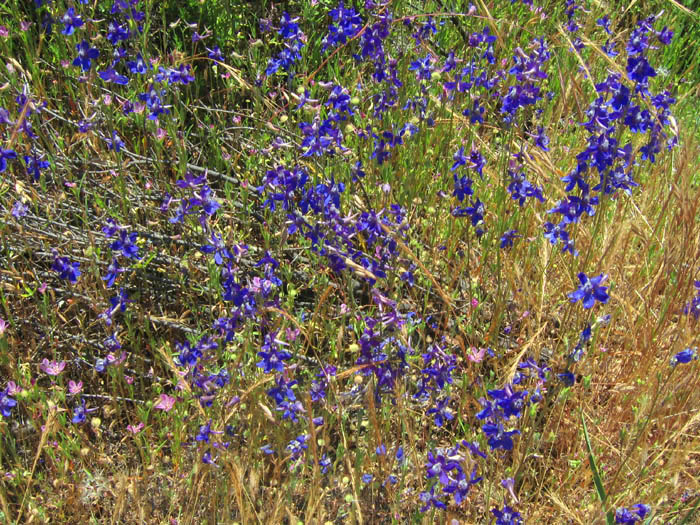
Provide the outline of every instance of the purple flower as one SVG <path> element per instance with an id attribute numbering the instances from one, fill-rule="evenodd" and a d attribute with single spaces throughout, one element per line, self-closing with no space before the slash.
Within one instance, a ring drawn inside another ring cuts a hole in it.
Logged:
<path id="1" fill-rule="evenodd" d="M 20 201 L 16 201 L 13 206 L 11 212 L 12 216 L 18 219 L 27 215 L 28 210 L 28 206 Z"/>
<path id="2" fill-rule="evenodd" d="M 291 354 L 285 351 L 278 351 L 273 348 L 269 347 L 267 351 L 262 351 L 257 354 L 261 359 L 256 366 L 262 368 L 265 373 L 271 373 L 272 371 L 283 372 L 284 370 L 284 366 L 283 361 L 291 358 Z"/>
<path id="3" fill-rule="evenodd" d="M 286 450 L 291 454 L 292 458 L 296 458 L 300 456 L 304 451 L 308 449 L 307 440 L 309 439 L 309 435 L 305 434 L 301 435 L 290 441 L 286 447 Z"/>
<path id="4" fill-rule="evenodd" d="M 215 464 L 216 458 L 213 458 L 210 451 L 206 451 L 203 455 L 202 458 L 202 462 L 206 464 L 214 465 L 215 466 L 219 466 Z"/>
<path id="5" fill-rule="evenodd" d="M 453 155 L 454 163 L 450 169 L 451 171 L 455 171 L 459 167 L 465 165 L 467 160 L 466 156 L 464 154 L 464 147 L 460 147 L 459 151 Z"/>
<path id="6" fill-rule="evenodd" d="M 548 136 L 547 136 L 543 127 L 539 127 L 538 130 L 537 135 L 534 136 L 535 140 L 535 144 L 543 151 L 549 151 L 548 147 L 550 140 Z"/>
<path id="7" fill-rule="evenodd" d="M 46 358 L 44 358 L 40 366 L 40 369 L 47 374 L 52 376 L 56 376 L 62 373 L 66 365 L 66 361 L 55 362 L 57 361 L 50 361 Z"/>
<path id="8" fill-rule="evenodd" d="M 79 394 L 81 391 L 82 393 L 83 385 L 82 381 L 78 381 L 77 383 L 73 380 L 69 380 L 68 387 L 68 391 L 70 395 L 74 395 Z"/>
<path id="9" fill-rule="evenodd" d="M 220 206 L 220 205 L 213 197 L 213 193 L 211 189 L 208 185 L 204 185 L 198 193 L 194 194 L 197 196 L 189 201 L 190 206 L 201 206 L 204 212 L 209 216 L 213 215 Z"/>
<path id="10" fill-rule="evenodd" d="M 691 301 L 686 304 L 683 310 L 684 314 L 688 315 L 692 315 L 696 321 L 700 318 L 700 280 L 694 281 L 694 285 L 696 289 L 696 294 Z"/>
<path id="11" fill-rule="evenodd" d="M 594 306 L 596 300 L 604 304 L 608 302 L 609 296 L 606 288 L 600 285 L 608 276 L 604 274 L 589 279 L 582 271 L 578 276 L 581 283 L 580 287 L 575 291 L 568 294 L 572 303 L 581 300 L 584 308 L 588 309 Z"/>
<path id="12" fill-rule="evenodd" d="M 210 435 L 212 433 L 211 428 L 211 419 L 207 424 L 200 426 L 199 430 L 195 438 L 197 442 L 198 441 L 202 441 L 208 443 L 209 443 Z"/>
<path id="13" fill-rule="evenodd" d="M 184 179 L 178 179 L 175 184 L 182 189 L 194 188 L 201 185 L 205 183 L 206 181 L 207 174 L 205 173 L 199 176 L 194 176 L 191 172 L 187 171 Z"/>
<path id="14" fill-rule="evenodd" d="M 449 481 L 448 473 L 452 470 L 459 468 L 459 462 L 446 458 L 444 452 L 439 449 L 434 454 L 430 450 L 428 453 L 428 461 L 426 465 L 428 479 L 436 477 L 442 485 L 447 485 Z"/>
<path id="15" fill-rule="evenodd" d="M 160 394 L 158 401 L 153 407 L 153 408 L 161 410 L 168 412 L 175 406 L 176 398 L 165 394 Z"/>
<path id="16" fill-rule="evenodd" d="M 116 20 L 112 20 L 108 23 L 107 30 L 107 38 L 112 45 L 116 46 L 120 41 L 128 39 L 130 34 L 128 28 L 123 24 L 119 24 Z"/>
<path id="17" fill-rule="evenodd" d="M 135 425 L 131 424 L 127 426 L 127 430 L 133 434 L 137 434 L 144 428 L 144 424 L 145 423 L 141 422 L 137 425 Z"/>
<path id="18" fill-rule="evenodd" d="M 605 30 L 607 34 L 612 35 L 612 33 L 610 27 L 610 21 L 608 16 L 607 15 L 603 17 L 596 20 L 596 25 L 601 27 Z"/>
<path id="19" fill-rule="evenodd" d="M 293 18 L 285 11 L 282 16 L 280 23 L 280 28 L 278 32 L 283 38 L 288 39 L 293 39 L 297 37 L 300 32 L 298 24 L 296 23 L 299 19 L 299 17 Z"/>
<path id="20" fill-rule="evenodd" d="M 203 253 L 214 254 L 214 260 L 217 265 L 222 265 L 224 261 L 224 258 L 232 260 L 233 256 L 223 242 L 221 236 L 211 232 L 211 244 L 202 246 L 199 248 Z"/>
<path id="21" fill-rule="evenodd" d="M 74 59 L 73 64 L 75 66 L 80 66 L 83 71 L 87 71 L 91 68 L 93 59 L 97 59 L 99 55 L 99 51 L 95 48 L 91 48 L 89 43 L 85 40 L 83 40 L 78 44 L 76 44 L 76 49 L 78 52 L 78 56 Z"/>
<path id="22" fill-rule="evenodd" d="M 509 382 L 503 389 L 497 390 L 496 389 L 488 390 L 488 393 L 492 398 L 496 399 L 496 404 L 501 411 L 504 418 L 508 420 L 511 416 L 520 417 L 522 409 L 526 406 L 527 391 L 514 391 L 512 386 Z"/>

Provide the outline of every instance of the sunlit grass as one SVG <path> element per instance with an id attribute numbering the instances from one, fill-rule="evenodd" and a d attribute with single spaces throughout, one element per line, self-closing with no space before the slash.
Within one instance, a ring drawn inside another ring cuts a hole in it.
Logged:
<path id="1" fill-rule="evenodd" d="M 517 512 L 525 523 L 622 523 L 635 504 L 649 505 L 645 523 L 694 523 L 697 519 L 700 439 L 698 346 L 700 215 L 697 91 L 696 14 L 676 2 L 641 3 L 606 12 L 598 5 L 438 1 L 360 7 L 336 44 L 326 36 L 340 14 L 332 2 L 285 2 L 289 17 L 268 2 L 164 5 L 148 1 L 88 4 L 74 4 L 73 34 L 62 34 L 67 4 L 57 1 L 35 8 L 18 1 L 2 8 L 0 118 L 0 303 L 0 362 L 3 416 L 0 420 L 0 521 L 15 523 L 487 523 L 518 523 Z M 638 108 L 663 136 L 656 152 L 648 129 L 631 131 L 626 112 L 606 123 L 612 104 L 594 122 L 588 110 L 615 72 Z M 595 189 L 604 148 L 583 154 L 607 126 L 618 145 L 611 154 L 638 186 L 619 179 L 608 193 Z M 628 59 L 642 54 L 654 69 L 647 96 L 637 96 Z M 651 48 L 630 54 L 626 47 L 639 21 L 664 9 L 647 35 Z M 566 224 L 556 209 L 572 195 L 589 207 Z M 83 40 L 100 53 L 84 71 L 72 63 Z M 577 154 L 588 189 L 561 181 L 577 167 Z M 666 116 L 656 96 L 667 89 L 675 100 Z M 548 236 L 559 222 L 569 235 L 552 244 Z M 129 81 L 125 85 L 101 76 L 110 67 Z M 603 288 L 590 297 L 581 273 Z M 507 398 L 491 415 L 486 400 Z M 664 26 L 676 32 L 668 45 L 662 44 Z M 51 34 L 41 28 L 48 15 L 55 17 Z M 507 437 L 486 426 L 501 422 Z M 619 56 L 604 53 L 611 40 Z"/>

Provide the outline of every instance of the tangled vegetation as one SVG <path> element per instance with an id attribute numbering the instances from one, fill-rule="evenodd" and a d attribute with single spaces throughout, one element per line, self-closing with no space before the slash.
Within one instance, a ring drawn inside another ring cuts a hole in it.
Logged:
<path id="1" fill-rule="evenodd" d="M 700 519 L 700 365 L 698 361 L 700 302 L 699 6 L 672 0 L 634 3 L 536 0 L 342 0 L 167 2 L 144 0 L 10 0 L 0 7 L 0 375 L 0 514 L 2 523 L 414 523 L 691 524 Z"/>

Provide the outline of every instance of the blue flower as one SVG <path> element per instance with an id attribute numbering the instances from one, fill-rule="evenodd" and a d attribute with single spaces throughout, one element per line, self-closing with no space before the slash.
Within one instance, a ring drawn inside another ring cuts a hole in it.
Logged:
<path id="1" fill-rule="evenodd" d="M 212 232 L 211 235 L 211 244 L 202 246 L 199 248 L 202 253 L 214 253 L 214 260 L 217 265 L 223 265 L 224 258 L 232 260 L 233 256 L 223 242 L 222 237 Z"/>
<path id="2" fill-rule="evenodd" d="M 506 505 L 501 509 L 495 508 L 491 510 L 492 514 L 496 517 L 496 525 L 519 525 L 523 523 L 521 514 L 510 507 Z"/>
<path id="3" fill-rule="evenodd" d="M 120 41 L 128 39 L 130 34 L 128 28 L 124 25 L 120 24 L 113 20 L 109 22 L 108 27 L 107 38 L 111 44 L 116 46 Z"/>
<path id="4" fill-rule="evenodd" d="M 127 77 L 123 75 L 118 74 L 112 67 L 108 69 L 98 73 L 101 79 L 106 82 L 110 82 L 121 85 L 127 85 L 129 81 Z"/>
<path id="5" fill-rule="evenodd" d="M 76 49 L 78 52 L 78 56 L 74 59 L 73 64 L 75 66 L 80 66 L 83 71 L 88 71 L 91 67 L 93 59 L 97 59 L 99 55 L 99 51 L 95 48 L 91 48 L 89 43 L 85 40 L 83 40 L 78 44 L 76 44 Z"/>
<path id="6" fill-rule="evenodd" d="M 211 432 L 211 419 L 207 424 L 200 426 L 199 430 L 195 438 L 197 442 L 198 441 L 202 441 L 208 443 L 209 443 L 209 440 Z"/>
<path id="7" fill-rule="evenodd" d="M 61 19 L 64 25 L 64 29 L 60 32 L 65 35 L 69 35 L 73 34 L 76 28 L 83 26 L 84 22 L 79 15 L 75 15 L 75 11 L 73 7 L 70 7 L 66 12 Z"/>
<path id="8" fill-rule="evenodd" d="M 11 215 L 18 219 L 27 215 L 28 210 L 28 206 L 20 201 L 16 201 L 13 206 L 11 211 Z"/>
<path id="9" fill-rule="evenodd" d="M 436 497 L 434 491 L 436 487 L 431 487 L 430 491 L 421 492 L 419 496 L 420 501 L 425 505 L 419 510 L 422 512 L 426 512 L 431 506 L 437 508 L 446 509 L 446 505 L 443 501 Z"/>
<path id="10" fill-rule="evenodd" d="M 678 364 L 686 364 L 698 358 L 697 353 L 695 349 L 689 347 L 681 351 L 671 358 L 671 365 L 674 366 Z"/>
<path id="11" fill-rule="evenodd" d="M 110 248 L 114 251 L 117 252 L 121 251 L 124 256 L 138 260 L 140 259 L 138 252 L 139 248 L 135 243 L 138 235 L 137 232 L 128 233 L 124 230 L 119 231 L 119 238 L 110 244 Z"/>
<path id="12" fill-rule="evenodd" d="M 62 279 L 68 279 L 72 283 L 76 283 L 78 278 L 81 274 L 79 269 L 80 263 L 78 262 L 71 262 L 65 257 L 61 257 L 55 256 L 55 258 L 52 267 L 53 270 L 59 272 L 59 277 Z"/>
<path id="13" fill-rule="evenodd" d="M 431 65 L 431 58 L 428 53 L 424 58 L 420 59 L 420 58 L 412 62 L 409 67 L 409 70 L 418 72 L 416 74 L 417 79 L 427 80 L 431 79 L 432 66 Z"/>
<path id="14" fill-rule="evenodd" d="M 36 155 L 32 156 L 23 156 L 27 169 L 28 173 L 32 175 L 34 181 L 38 181 L 40 177 L 40 170 L 48 168 L 51 164 L 47 161 L 41 160 Z"/>
<path id="15" fill-rule="evenodd" d="M 549 151 L 548 147 L 550 140 L 548 136 L 547 136 L 543 127 L 539 127 L 538 130 L 537 135 L 535 135 L 535 143 L 541 150 L 545 151 Z"/>
<path id="16" fill-rule="evenodd" d="M 578 276 L 581 283 L 580 287 L 575 291 L 568 294 L 572 303 L 581 300 L 585 309 L 593 307 L 596 300 L 604 304 L 608 302 L 609 296 L 606 288 L 600 285 L 608 276 L 604 274 L 589 279 L 582 271 Z"/>
<path id="17" fill-rule="evenodd" d="M 269 373 L 273 371 L 282 372 L 284 371 L 284 366 L 283 361 L 291 358 L 292 357 L 290 353 L 282 350 L 277 350 L 277 342 L 275 339 L 275 335 L 268 334 L 265 338 L 265 342 L 262 346 L 262 351 L 257 354 L 261 359 L 256 365 L 257 367 L 262 368 L 265 373 Z"/>
<path id="18" fill-rule="evenodd" d="M 521 237 L 514 228 L 507 231 L 501 236 L 500 241 L 500 245 L 501 249 L 513 247 L 513 240 L 516 238 Z"/>
<path id="19" fill-rule="evenodd" d="M 502 412 L 505 419 L 512 417 L 510 416 L 520 417 L 522 409 L 527 405 L 526 400 L 528 393 L 526 390 L 520 391 L 514 391 L 512 385 L 513 384 L 507 384 L 503 389 L 497 390 L 496 389 L 488 390 L 488 394 L 493 398 L 497 400 L 496 403 Z"/>
<path id="20" fill-rule="evenodd" d="M 0 392 L 0 413 L 4 417 L 10 417 L 12 408 L 17 405 L 17 401 L 10 397 L 8 393 L 9 388 L 6 388 L 4 391 Z"/>
<path id="21" fill-rule="evenodd" d="M 448 421 L 454 419 L 454 416 L 448 408 L 448 404 L 450 400 L 450 396 L 438 401 L 438 402 L 436 407 L 429 409 L 427 413 L 430 414 L 434 414 L 434 422 L 437 427 L 442 427 L 446 420 Z"/>
<path id="22" fill-rule="evenodd" d="M 141 54 L 139 53 L 134 61 L 128 61 L 126 64 L 129 69 L 131 73 L 143 75 L 147 73 L 149 69 L 153 69 L 152 65 L 146 63 Z"/>
<path id="23" fill-rule="evenodd" d="M 696 289 L 696 294 L 691 301 L 686 304 L 682 312 L 687 315 L 692 315 L 696 321 L 700 318 L 700 280 L 694 281 L 694 285 Z"/>
<path id="24" fill-rule="evenodd" d="M 86 409 L 85 404 L 85 399 L 81 399 L 81 404 L 76 407 L 73 412 L 72 422 L 75 424 L 80 424 L 85 422 L 87 413 L 97 410 L 98 408 Z"/>
<path id="25" fill-rule="evenodd" d="M 210 59 L 223 62 L 224 58 L 218 45 L 217 45 L 212 48 L 214 49 L 205 48 L 208 52 L 208 56 Z"/>
<path id="26" fill-rule="evenodd" d="M 630 509 L 622 507 L 617 509 L 615 513 L 615 521 L 617 524 L 632 525 L 635 523 L 643 520 L 651 510 L 650 506 L 645 504 L 636 504 Z"/>
<path id="27" fill-rule="evenodd" d="M 504 450 L 512 450 L 514 445 L 512 437 L 513 435 L 520 434 L 520 430 L 505 431 L 502 424 L 487 423 L 482 426 L 483 433 L 489 438 L 488 443 L 492 450 L 495 450 L 500 448 Z"/>
<path id="28" fill-rule="evenodd" d="M 107 287 L 113 287 L 115 280 L 119 273 L 124 272 L 126 269 L 120 267 L 118 263 L 116 258 L 113 259 L 109 266 L 108 265 L 107 274 L 100 279 L 107 281 Z"/>
<path id="29" fill-rule="evenodd" d="M 113 150 L 118 153 L 125 145 L 124 143 L 118 135 L 115 129 L 112 133 L 112 138 L 104 138 L 104 139 L 108 146 L 108 149 Z"/>
<path id="30" fill-rule="evenodd" d="M 6 170 L 7 164 L 6 159 L 16 159 L 17 155 L 15 151 L 11 149 L 6 149 L 0 148 L 0 174 Z"/>

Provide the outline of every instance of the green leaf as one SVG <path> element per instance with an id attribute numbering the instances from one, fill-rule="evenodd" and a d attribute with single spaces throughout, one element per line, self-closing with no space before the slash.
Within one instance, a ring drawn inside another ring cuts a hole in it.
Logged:
<path id="1" fill-rule="evenodd" d="M 581 412 L 581 417 L 584 435 L 588 452 L 589 463 L 590 465 L 597 494 L 601 502 L 603 509 L 606 514 L 606 523 L 609 525 L 613 525 L 615 520 L 613 510 L 606 510 L 606 506 L 607 495 L 600 475 L 597 467 L 595 458 L 592 449 L 589 436 L 587 429 L 583 412 Z"/>

